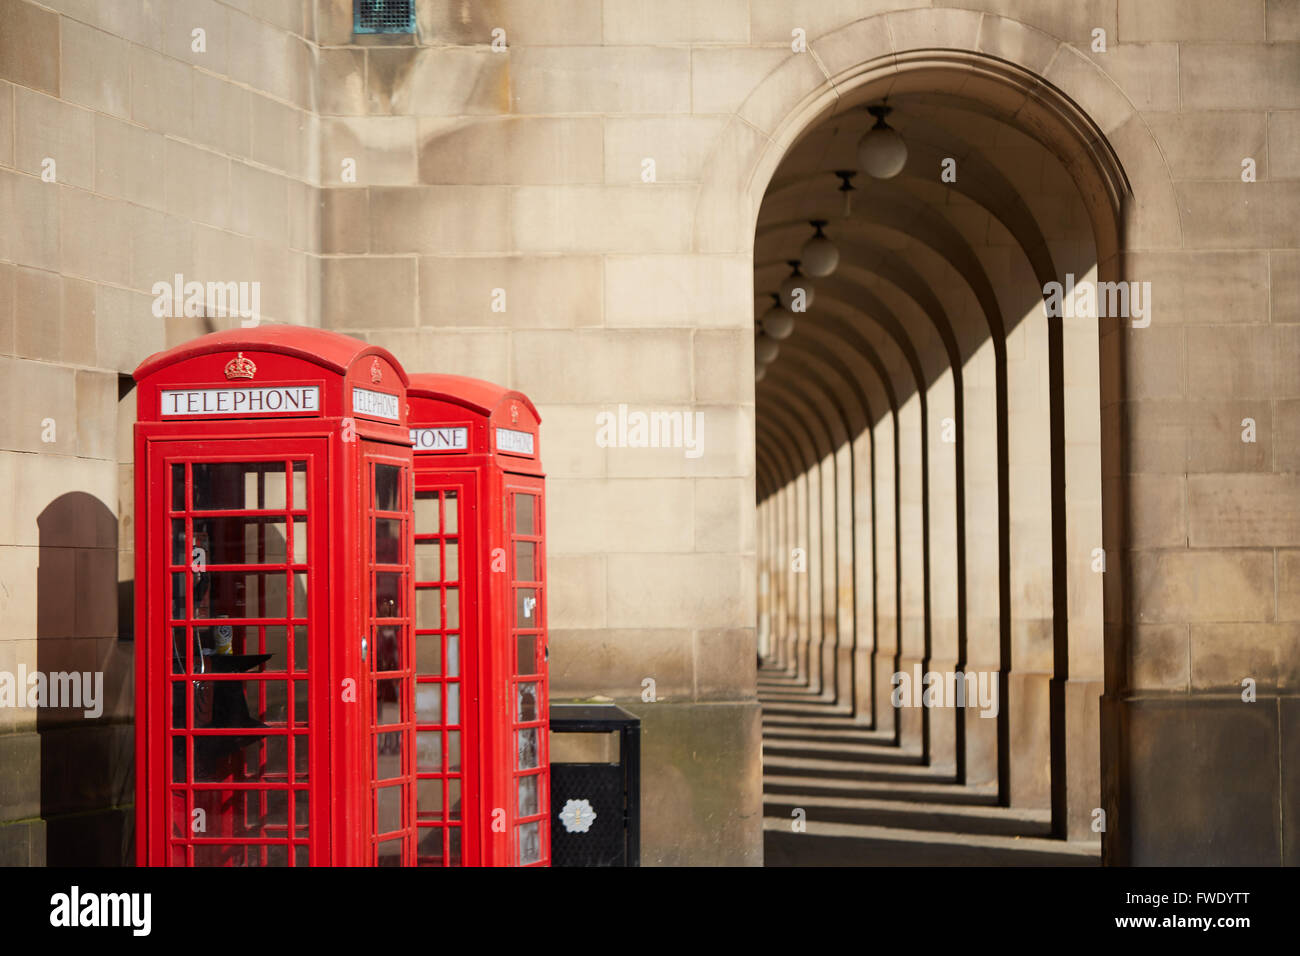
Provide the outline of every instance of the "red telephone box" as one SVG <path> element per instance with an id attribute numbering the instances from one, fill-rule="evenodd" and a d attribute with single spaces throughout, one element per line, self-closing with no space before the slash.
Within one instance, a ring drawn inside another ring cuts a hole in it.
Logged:
<path id="1" fill-rule="evenodd" d="M 389 352 L 337 333 L 288 325 L 218 332 L 153 356 L 140 365 L 136 440 L 136 680 L 137 862 L 141 865 L 413 865 L 415 861 L 415 730 L 412 548 L 412 456 L 407 419 L 406 374 Z"/>
<path id="2" fill-rule="evenodd" d="M 484 381 L 451 375 L 416 374 L 409 384 L 411 439 L 415 451 L 416 716 L 419 865 L 550 865 L 548 708 L 545 575 L 544 484 L 538 450 L 539 415 L 527 396 Z"/>

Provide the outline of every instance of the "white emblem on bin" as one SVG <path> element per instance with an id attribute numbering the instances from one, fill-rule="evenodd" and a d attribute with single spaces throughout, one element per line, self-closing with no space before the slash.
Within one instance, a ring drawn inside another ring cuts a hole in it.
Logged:
<path id="1" fill-rule="evenodd" d="M 577 800 L 569 799 L 559 814 L 560 819 L 568 832 L 584 833 L 588 831 L 594 822 L 597 814 L 586 799 Z"/>

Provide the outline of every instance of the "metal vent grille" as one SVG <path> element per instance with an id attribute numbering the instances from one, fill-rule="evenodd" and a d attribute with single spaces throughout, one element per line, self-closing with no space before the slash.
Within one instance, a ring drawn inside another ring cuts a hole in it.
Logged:
<path id="1" fill-rule="evenodd" d="M 354 33 L 361 34 L 387 33 L 392 34 L 415 33 L 415 0 L 354 0 Z"/>

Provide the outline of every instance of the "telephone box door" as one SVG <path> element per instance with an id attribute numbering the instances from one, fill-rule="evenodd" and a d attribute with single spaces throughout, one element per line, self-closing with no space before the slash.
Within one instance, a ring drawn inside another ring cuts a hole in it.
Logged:
<path id="1" fill-rule="evenodd" d="M 276 440 L 274 450 L 250 452 L 247 441 L 148 441 L 148 503 L 140 513 L 153 555 L 143 651 L 155 665 L 147 668 L 153 727 L 168 723 L 167 732 L 154 734 L 148 746 L 148 813 L 150 865 L 252 866 L 328 864 L 328 697 L 325 693 L 327 569 L 326 440 L 305 438 Z"/>
<path id="2" fill-rule="evenodd" d="M 473 555 L 477 554 L 475 476 L 469 472 L 430 474 L 417 472 L 415 507 L 417 791 L 418 866 L 459 866 L 479 863 L 479 807 L 477 721 L 473 718 L 479 705 L 479 663 L 477 659 L 477 582 L 473 569 Z"/>

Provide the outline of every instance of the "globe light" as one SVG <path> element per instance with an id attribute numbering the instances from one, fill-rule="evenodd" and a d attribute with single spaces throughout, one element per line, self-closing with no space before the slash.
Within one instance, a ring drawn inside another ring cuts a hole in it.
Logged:
<path id="1" fill-rule="evenodd" d="M 809 276 L 818 278 L 830 276 L 836 269 L 839 259 L 839 251 L 832 241 L 823 234 L 823 227 L 828 224 L 826 220 L 813 220 L 809 222 L 816 230 L 815 234 L 801 249 L 801 262 Z"/>
<path id="2" fill-rule="evenodd" d="M 792 312 L 806 312 L 812 305 L 814 297 L 814 290 L 812 284 L 799 270 L 800 260 L 788 260 L 793 270 L 791 276 L 784 280 L 779 289 L 780 303 L 788 310 Z"/>
<path id="3" fill-rule="evenodd" d="M 760 334 L 757 338 L 755 344 L 755 355 L 758 362 L 763 365 L 769 364 L 776 358 L 779 352 L 779 347 L 774 340 L 764 335 Z"/>
<path id="4" fill-rule="evenodd" d="M 762 381 L 766 374 L 766 365 L 757 365 L 755 372 L 755 382 L 757 383 Z"/>
<path id="5" fill-rule="evenodd" d="M 874 126 L 863 136 L 858 145 L 858 157 L 861 168 L 876 179 L 888 179 L 897 175 L 905 166 L 908 154 L 906 145 L 899 133 L 886 123 L 885 118 L 892 109 L 884 106 L 874 106 L 867 109 L 877 120 Z"/>
<path id="6" fill-rule="evenodd" d="M 783 340 L 789 337 L 793 332 L 795 324 L 795 316 L 781 304 L 779 295 L 773 294 L 773 305 L 758 319 L 761 331 L 774 340 Z"/>

